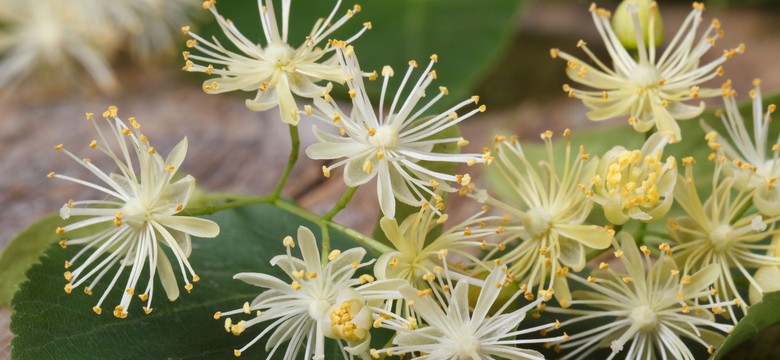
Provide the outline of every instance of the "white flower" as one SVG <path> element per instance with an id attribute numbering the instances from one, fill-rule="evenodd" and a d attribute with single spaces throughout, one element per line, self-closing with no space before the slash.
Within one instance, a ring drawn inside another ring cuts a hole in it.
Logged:
<path id="1" fill-rule="evenodd" d="M 202 6 L 211 11 L 227 38 L 240 52 L 235 52 L 227 49 L 213 36 L 211 42 L 190 31 L 187 25 L 181 30 L 193 38 L 187 41 L 187 47 L 196 49 L 198 53 L 184 52 L 186 71 L 219 75 L 204 82 L 203 90 L 212 94 L 237 90 L 257 92 L 256 98 L 246 101 L 246 106 L 253 111 L 263 111 L 279 106 L 282 121 L 295 126 L 299 119 L 299 111 L 293 94 L 306 98 L 321 96 L 330 89 L 315 84 L 322 80 L 344 83 L 345 76 L 337 61 L 332 57 L 325 59 L 333 50 L 331 40 L 323 49 L 317 46 L 361 9 L 357 4 L 343 16 L 332 23 L 341 4 L 339 0 L 327 18 L 318 20 L 311 32 L 297 49 L 288 44 L 288 35 L 291 0 L 282 0 L 281 29 L 272 0 L 258 0 L 259 13 L 265 40 L 265 46 L 255 43 L 244 36 L 231 21 L 224 18 L 216 11 L 215 0 L 206 0 Z M 354 41 L 366 30 L 371 28 L 371 22 L 363 23 L 364 28 L 345 42 Z"/>
<path id="2" fill-rule="evenodd" d="M 447 270 L 443 279 L 439 273 L 438 281 L 443 289 L 440 293 L 436 287 L 427 290 L 419 290 L 407 285 L 400 288 L 401 294 L 423 320 L 420 324 L 412 318 L 408 319 L 389 314 L 377 319 L 381 327 L 397 331 L 397 335 L 393 338 L 393 346 L 377 350 L 372 348 L 371 353 L 376 359 L 381 354 L 408 355 L 413 358 L 432 360 L 463 360 L 500 358 L 512 360 L 523 359 L 544 359 L 543 355 L 533 350 L 523 349 L 519 345 L 547 342 L 567 339 L 567 334 L 556 338 L 538 339 L 517 339 L 521 335 L 557 328 L 557 322 L 532 328 L 518 328 L 529 310 L 541 303 L 540 299 L 514 311 L 505 312 L 508 306 L 516 301 L 520 292 L 517 292 L 503 303 L 496 303 L 501 291 L 508 283 L 505 267 L 495 267 L 482 284 L 476 304 L 471 311 L 469 300 L 469 280 L 463 279 L 457 282 L 453 289 Z"/>
<path id="3" fill-rule="evenodd" d="M 754 213 L 747 211 L 753 191 L 742 190 L 732 197 L 735 178 L 721 178 L 722 158 L 716 159 L 716 166 L 712 181 L 713 187 L 711 196 L 703 203 L 699 197 L 693 176 L 693 159 L 687 158 L 683 160 L 686 172 L 685 176 L 678 179 L 675 191 L 675 201 L 686 211 L 687 216 L 667 220 L 667 229 L 677 244 L 673 249 L 675 260 L 682 264 L 684 273 L 703 268 L 711 264 L 716 264 L 720 274 L 714 287 L 720 292 L 713 295 L 715 300 L 736 298 L 743 311 L 747 310 L 747 303 L 739 293 L 732 274 L 732 269 L 738 270 L 759 292 L 763 292 L 762 287 L 755 280 L 749 270 L 765 266 L 780 266 L 780 256 L 774 252 L 777 246 L 770 244 L 762 244 L 761 241 L 779 233 L 775 226 L 780 217 L 766 218 Z M 729 307 L 733 321 L 737 320 Z"/>
<path id="4" fill-rule="evenodd" d="M 741 189 L 758 189 L 753 195 L 753 203 L 760 212 L 766 215 L 775 216 L 780 215 L 780 189 L 774 184 L 780 175 L 780 136 L 776 139 L 776 143 L 771 144 L 771 155 L 768 151 L 770 117 L 777 107 L 773 104 L 769 105 L 764 113 L 760 88 L 760 81 L 754 80 L 755 88 L 750 93 L 753 103 L 752 136 L 746 127 L 745 122 L 739 111 L 735 98 L 736 92 L 730 88 L 730 82 L 724 84 L 723 96 L 726 113 L 719 112 L 729 138 L 727 143 L 717 143 L 719 134 L 706 124 L 702 124 L 708 132 L 707 137 L 710 148 L 721 151 L 725 156 L 733 160 L 724 170 L 736 178 L 734 185 Z"/>
<path id="5" fill-rule="evenodd" d="M 469 143 L 460 137 L 443 137 L 441 133 L 475 114 L 487 110 L 484 105 L 460 115 L 455 112 L 470 104 L 479 102 L 476 96 L 464 101 L 439 114 L 427 116 L 426 111 L 448 93 L 446 88 L 439 86 L 439 93 L 426 103 L 418 108 L 420 100 L 426 96 L 426 89 L 436 77 L 436 71 L 431 69 L 438 58 L 434 54 L 425 70 L 416 81 L 411 79 L 411 75 L 418 64 L 412 61 L 389 108 L 389 112 L 385 114 L 387 84 L 395 72 L 386 65 L 382 71 L 383 81 L 378 113 L 375 113 L 364 86 L 363 75 L 352 47 L 338 48 L 339 57 L 346 72 L 352 104 L 351 112 L 346 113 L 328 97 L 314 100 L 317 112 L 307 107 L 307 112 L 326 125 L 338 128 L 342 136 L 327 133 L 314 126 L 313 130 L 318 142 L 308 147 L 305 152 L 311 159 L 324 160 L 342 159 L 335 163 L 322 168 L 325 176 L 329 176 L 332 169 L 345 165 L 343 178 L 348 187 L 360 186 L 377 176 L 377 193 L 382 211 L 386 217 L 394 218 L 397 200 L 416 207 L 425 205 L 430 197 L 441 199 L 434 190 L 454 191 L 447 183 L 456 182 L 465 187 L 470 181 L 470 175 L 451 175 L 432 170 L 420 164 L 421 161 L 436 162 L 467 163 L 471 165 L 489 159 L 489 155 L 438 153 L 434 146 L 438 144 L 456 144 L 463 146 Z M 414 83 L 404 100 L 400 99 L 409 81 Z M 376 78 L 375 72 L 370 78 Z"/>
<path id="6" fill-rule="evenodd" d="M 550 130 L 541 134 L 547 150 L 546 160 L 539 161 L 538 171 L 526 156 L 519 141 L 514 136 L 509 142 L 500 137 L 496 147 L 494 167 L 502 177 L 503 181 L 515 195 L 509 203 L 489 196 L 485 203 L 508 214 L 510 221 L 495 228 L 497 233 L 503 237 L 502 246 L 494 249 L 488 254 L 488 258 L 495 256 L 500 262 L 508 265 L 511 274 L 517 277 L 528 301 L 534 298 L 534 288 L 538 286 L 538 293 L 548 299 L 554 294 L 559 301 L 567 301 L 570 295 L 565 275 L 570 267 L 579 272 L 585 265 L 585 248 L 604 249 L 610 245 L 613 237 L 610 231 L 600 226 L 583 224 L 593 208 L 587 183 L 593 176 L 597 162 L 591 161 L 583 146 L 579 147 L 579 154 L 572 156 L 570 130 L 563 132 L 567 142 L 565 153 L 558 157 L 566 160 L 562 167 L 556 159 L 551 139 L 553 134 Z M 504 247 L 509 251 L 500 254 Z"/>
<path id="7" fill-rule="evenodd" d="M 42 81 L 62 81 L 68 78 L 77 78 L 78 68 L 82 67 L 102 90 L 107 91 L 115 89 L 117 83 L 108 61 L 116 34 L 109 28 L 102 28 L 102 14 L 91 0 L 75 0 L 71 1 L 51 0 L 23 1 L 2 0 L 0 4 L 0 23 L 4 24 L 0 31 L 0 53 L 2 57 L 0 64 L 0 84 L 3 88 L 17 85 L 39 76 Z"/>
<path id="8" fill-rule="evenodd" d="M 673 192 L 677 174 L 676 160 L 670 156 L 662 163 L 663 149 L 670 139 L 662 133 L 655 133 L 648 139 L 640 150 L 628 150 L 621 146 L 615 146 L 600 159 L 596 174 L 592 181 L 594 188 L 593 201 L 603 206 L 605 217 L 614 225 L 622 225 L 631 219 L 647 222 L 657 220 L 666 215 L 673 203 Z"/>
<path id="9" fill-rule="evenodd" d="M 446 230 L 436 237 L 429 239 L 431 233 L 439 224 L 434 218 L 436 213 L 430 207 L 422 208 L 418 213 L 410 215 L 399 225 L 396 220 L 385 217 L 380 220 L 380 227 L 395 249 L 395 251 L 385 253 L 380 256 L 374 266 L 374 273 L 378 279 L 400 279 L 417 288 L 424 288 L 430 283 L 425 279 L 431 277 L 434 271 L 442 266 L 443 254 L 451 253 L 467 261 L 456 271 L 450 267 L 450 275 L 459 279 L 465 277 L 472 269 L 484 271 L 491 269 L 468 250 L 483 249 L 498 245 L 486 243 L 485 238 L 494 234 L 494 229 L 482 226 L 482 222 L 500 220 L 500 217 L 490 217 L 481 212 Z M 402 301 L 388 301 L 385 308 L 402 317 L 413 315 L 407 304 Z"/>
<path id="10" fill-rule="evenodd" d="M 83 237 L 60 241 L 62 248 L 73 245 L 86 245 L 64 265 L 67 269 L 81 261 L 77 269 L 64 273 L 68 283 L 64 290 L 68 292 L 90 281 L 83 291 L 89 295 L 112 268 L 118 269 L 93 310 L 98 314 L 102 313 L 101 305 L 125 269 L 130 268 L 130 275 L 125 286 L 121 287 L 123 294 L 120 303 L 114 310 L 114 315 L 124 319 L 128 314 L 128 309 L 144 269 L 148 268 L 148 282 L 138 297 L 147 303 L 143 311 L 151 313 L 155 276 L 157 274 L 170 301 L 175 300 L 179 294 L 176 276 L 164 248 L 168 247 L 175 258 L 188 293 L 198 278 L 187 259 L 192 251 L 191 236 L 212 238 L 219 234 L 219 226 L 210 220 L 176 215 L 184 209 L 195 187 L 195 179 L 188 175 L 176 181 L 172 180 L 184 159 L 187 149 L 187 138 L 183 139 L 164 160 L 140 131 L 140 124 L 133 118 L 129 118 L 130 128 L 117 117 L 117 108 L 111 107 L 102 115 L 111 131 L 107 137 L 89 112 L 86 117 L 95 125 L 98 135 L 88 146 L 111 158 L 118 166 L 118 173 L 105 173 L 92 164 L 90 159 L 80 159 L 60 144 L 54 148 L 63 152 L 89 171 L 104 184 L 100 184 L 52 172 L 49 177 L 70 181 L 104 193 L 106 197 L 100 200 L 70 201 L 61 208 L 60 215 L 64 219 L 75 217 L 80 219 L 56 230 L 56 234 L 67 234 L 74 230 L 90 231 Z M 118 143 L 119 151 L 118 155 L 110 146 L 110 141 Z"/>
<path id="11" fill-rule="evenodd" d="M 676 121 L 693 118 L 701 114 L 705 107 L 704 101 L 697 106 L 685 104 L 694 99 L 718 96 L 718 89 L 700 88 L 701 84 L 723 73 L 721 65 L 729 58 L 744 51 L 744 45 L 728 50 L 724 54 L 709 62 L 703 62 L 701 58 L 722 35 L 719 21 L 715 20 L 697 37 L 697 31 L 702 21 L 703 3 L 694 3 L 693 8 L 663 53 L 657 58 L 654 36 L 655 11 L 649 11 L 648 31 L 642 32 L 637 5 L 629 5 L 628 10 L 633 18 L 638 54 L 637 59 L 623 47 L 609 23 L 610 12 L 592 5 L 590 9 L 596 27 L 603 40 L 612 61 L 612 68 L 608 67 L 591 52 L 583 40 L 577 44 L 596 66 L 592 67 L 588 63 L 557 49 L 551 49 L 552 58 L 560 57 L 568 62 L 566 72 L 570 79 L 591 89 L 583 90 L 564 85 L 564 91 L 581 100 L 590 111 L 587 115 L 589 119 L 596 121 L 622 116 L 629 116 L 629 121 L 638 132 L 647 132 L 655 126 L 659 132 L 668 133 L 674 143 L 681 139 L 680 128 Z M 645 32 L 649 37 L 648 42 L 643 39 Z"/>
<path id="12" fill-rule="evenodd" d="M 733 304 L 728 302 L 705 305 L 699 304 L 698 298 L 710 296 L 708 288 L 718 276 L 719 270 L 716 265 L 710 265 L 689 276 L 687 272 L 680 272 L 676 264 L 668 254 L 669 244 L 662 244 L 660 258 L 654 262 L 647 247 L 641 246 L 638 250 L 633 237 L 624 233 L 619 233 L 620 246 L 616 246 L 615 256 L 626 269 L 626 273 L 614 271 L 607 263 L 601 263 L 600 268 L 586 279 L 570 273 L 569 278 L 583 285 L 588 289 L 574 292 L 574 299 L 567 308 L 546 308 L 550 313 L 571 315 L 575 317 L 560 324 L 564 328 L 573 324 L 595 320 L 605 321 L 599 326 L 588 324 L 584 331 L 572 334 L 567 342 L 557 346 L 566 351 L 566 359 L 584 359 L 600 348 L 609 346 L 612 352 L 607 359 L 613 359 L 620 353 L 624 359 L 675 359 L 694 360 L 693 354 L 684 342 L 683 337 L 709 348 L 710 355 L 725 337 L 719 332 L 727 332 L 731 326 L 717 323 L 711 312 L 721 312 L 721 307 Z"/>
<path id="13" fill-rule="evenodd" d="M 296 359 L 305 343 L 304 359 L 324 359 L 325 337 L 336 339 L 345 359 L 352 359 L 353 355 L 361 355 L 367 353 L 370 340 L 369 330 L 373 312 L 369 304 L 399 297 L 396 289 L 404 282 L 392 280 L 376 281 L 368 274 L 353 279 L 356 270 L 372 263 L 360 263 L 367 252 L 359 247 L 344 251 L 334 250 L 329 255 L 327 264 L 321 264 L 321 256 L 313 233 L 305 227 L 299 227 L 297 237 L 302 259 L 292 256 L 291 248 L 295 247 L 295 241 L 289 235 L 283 241 L 288 253 L 272 258 L 271 264 L 283 270 L 290 280 L 283 280 L 265 273 L 238 273 L 233 278 L 267 289 L 251 302 L 245 303 L 241 309 L 216 313 L 214 318 L 238 314 L 256 314 L 252 319 L 233 323 L 231 318 L 226 318 L 225 330 L 238 336 L 249 327 L 260 324 L 260 333 L 242 348 L 234 351 L 237 357 L 264 337 L 269 336 L 265 347 L 269 359 L 285 342 L 289 342 L 284 354 L 284 360 Z M 344 346 L 341 341 L 346 341 L 348 346 Z"/>
<path id="14" fill-rule="evenodd" d="M 104 1 L 94 0 L 97 6 L 102 6 L 107 14 L 113 26 L 120 28 L 130 50 L 137 57 L 145 60 L 169 50 L 173 47 L 175 39 L 181 25 L 189 21 L 190 15 L 197 6 L 197 2 L 189 0 L 126 0 Z"/>

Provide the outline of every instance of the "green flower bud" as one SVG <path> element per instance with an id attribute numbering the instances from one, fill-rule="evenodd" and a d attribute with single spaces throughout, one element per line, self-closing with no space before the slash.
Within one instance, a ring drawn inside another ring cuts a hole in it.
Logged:
<path id="1" fill-rule="evenodd" d="M 662 43 L 664 32 L 664 26 L 662 18 L 659 13 L 657 3 L 649 0 L 624 0 L 618 7 L 612 20 L 612 27 L 618 38 L 624 47 L 631 50 L 637 49 L 637 38 L 634 20 L 634 12 L 638 16 L 641 32 L 645 46 L 649 41 L 649 25 L 652 20 L 652 28 L 654 39 L 654 45 L 658 46 Z"/>

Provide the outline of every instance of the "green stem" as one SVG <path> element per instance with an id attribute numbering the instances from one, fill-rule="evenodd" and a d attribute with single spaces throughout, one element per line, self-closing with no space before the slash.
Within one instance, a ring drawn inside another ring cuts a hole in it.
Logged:
<path id="1" fill-rule="evenodd" d="M 368 247 L 379 253 L 385 253 L 394 251 L 395 250 L 386 245 L 357 231 L 340 224 L 324 219 L 317 215 L 288 202 L 278 201 L 275 205 L 302 218 L 312 222 L 320 226 L 326 225 L 328 229 L 333 229 L 341 232 L 348 236 L 353 240 L 364 246 Z"/>
<path id="2" fill-rule="evenodd" d="M 640 225 L 637 236 L 635 240 L 637 245 L 644 245 L 645 243 L 644 239 L 648 231 L 647 230 L 648 226 L 646 222 L 640 222 Z"/>
<path id="3" fill-rule="evenodd" d="M 223 204 L 197 208 L 187 209 L 181 213 L 185 216 L 192 216 L 209 215 L 222 210 L 233 208 L 262 203 L 272 203 L 275 201 L 270 197 L 248 197 L 240 200 L 230 201 Z"/>
<path id="4" fill-rule="evenodd" d="M 291 141 L 291 150 L 287 164 L 278 182 L 277 183 L 271 196 L 272 202 L 276 202 L 279 198 L 284 187 L 297 161 L 300 148 L 300 143 L 298 127 L 294 125 L 289 125 L 289 130 Z"/>
<path id="5" fill-rule="evenodd" d="M 343 210 L 352 198 L 358 187 L 349 187 L 342 197 L 334 207 L 327 213 L 323 217 L 324 220 L 329 221 L 334 217 L 342 210 Z"/>
<path id="6" fill-rule="evenodd" d="M 324 222 L 320 223 L 320 228 L 322 236 L 321 263 L 324 265 L 328 263 L 329 259 L 329 255 L 331 251 L 330 237 L 328 225 Z"/>

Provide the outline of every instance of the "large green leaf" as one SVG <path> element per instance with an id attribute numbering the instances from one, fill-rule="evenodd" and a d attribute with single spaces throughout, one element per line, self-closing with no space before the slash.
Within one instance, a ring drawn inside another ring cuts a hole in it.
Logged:
<path id="1" fill-rule="evenodd" d="M 711 360 L 717 360 L 722 359 L 740 344 L 757 336 L 764 330 L 773 325 L 780 323 L 780 291 L 765 294 L 762 301 L 750 307 L 746 316 L 742 318 L 723 344 L 711 358 Z"/>
<path id="2" fill-rule="evenodd" d="M 115 319 L 108 310 L 99 316 L 90 311 L 100 293 L 99 288 L 91 298 L 78 290 L 69 295 L 64 292 L 63 262 L 74 254 L 71 248 L 64 250 L 55 245 L 50 248 L 39 265 L 35 265 L 28 273 L 30 281 L 22 285 L 13 302 L 15 312 L 12 319 L 11 329 L 17 336 L 13 341 L 12 359 L 16 360 L 35 359 L 137 359 L 141 358 L 170 359 L 234 359 L 233 350 L 241 347 L 258 334 L 262 326 L 253 327 L 236 337 L 224 331 L 222 322 L 212 318 L 215 311 L 240 308 L 245 301 L 251 301 L 262 289 L 231 279 L 234 274 L 240 272 L 263 272 L 280 275 L 279 269 L 270 267 L 269 259 L 285 251 L 280 241 L 287 235 L 295 235 L 299 225 L 310 227 L 319 238 L 319 227 L 296 215 L 271 205 L 258 205 L 223 211 L 208 217 L 220 224 L 221 235 L 214 239 L 194 239 L 191 263 L 201 278 L 190 295 L 183 291 L 179 299 L 173 303 L 165 300 L 159 283 L 153 313 L 145 316 L 136 298 L 126 319 Z M 334 248 L 344 249 L 355 246 L 344 234 L 330 230 Z M 241 356 L 248 358 L 261 358 L 265 344 L 261 340 Z M 116 290 L 107 299 L 105 309 L 118 302 L 120 295 Z M 337 359 L 342 356 L 332 348 L 325 358 Z"/>
<path id="3" fill-rule="evenodd" d="M 426 65 L 431 54 L 438 53 L 440 60 L 436 67 L 440 84 L 449 87 L 451 102 L 459 101 L 467 95 L 498 57 L 514 32 L 519 9 L 524 2 L 520 0 L 483 0 L 476 4 L 473 0 L 374 0 L 360 2 L 362 10 L 330 37 L 338 39 L 346 39 L 358 31 L 364 22 L 371 22 L 374 27 L 354 43 L 361 66 L 365 71 L 380 70 L 385 65 L 393 66 L 396 74 L 391 89 L 398 86 L 410 60 L 415 60 L 422 66 Z M 327 16 L 335 4 L 336 0 L 318 1 L 293 1 L 291 6 L 290 29 L 290 42 L 294 47 L 301 43 L 318 18 Z M 246 37 L 254 40 L 263 38 L 256 1 L 221 1 L 217 3 L 219 12 L 233 21 Z M 215 35 L 222 39 L 221 30 L 212 22 L 198 30 L 198 34 L 208 37 Z M 341 17 L 354 2 L 344 2 L 337 16 Z M 373 95 L 378 95 L 381 86 L 369 88 Z M 211 19 L 210 15 L 203 18 Z"/>

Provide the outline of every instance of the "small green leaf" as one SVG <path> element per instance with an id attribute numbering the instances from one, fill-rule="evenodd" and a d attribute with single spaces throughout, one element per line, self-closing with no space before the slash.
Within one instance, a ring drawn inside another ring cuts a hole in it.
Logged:
<path id="1" fill-rule="evenodd" d="M 168 302 L 158 281 L 153 313 L 145 315 L 138 299 L 134 299 L 126 319 L 113 318 L 111 308 L 118 303 L 122 291 L 112 291 L 104 304 L 103 315 L 95 315 L 91 309 L 105 290 L 106 281 L 96 288 L 93 296 L 88 296 L 79 289 L 71 294 L 64 293 L 63 263 L 74 254 L 74 249 L 62 249 L 55 245 L 48 250 L 40 263 L 28 271 L 30 281 L 22 285 L 13 302 L 15 312 L 12 318 L 11 329 L 14 334 L 12 356 L 13 360 L 72 359 L 234 359 L 233 350 L 240 348 L 262 331 L 263 325 L 251 327 L 238 337 L 225 332 L 222 320 L 213 320 L 214 312 L 240 308 L 245 301 L 250 301 L 263 290 L 231 278 L 238 272 L 263 272 L 278 276 L 283 274 L 278 268 L 270 266 L 269 261 L 274 256 L 285 252 L 281 239 L 288 235 L 295 235 L 299 226 L 308 226 L 320 238 L 318 226 L 291 213 L 270 205 L 258 205 L 222 211 L 206 217 L 217 222 L 221 228 L 221 235 L 214 239 L 193 239 L 193 251 L 190 261 L 201 279 L 189 295 L 184 290 L 176 302 Z M 330 230 L 334 248 L 345 249 L 356 246 L 346 235 Z M 243 353 L 242 358 L 265 358 L 265 338 Z M 330 359 L 342 358 L 339 349 L 329 349 L 325 355 Z M 386 337 L 376 335 L 377 347 L 387 341 Z M 281 359 L 284 353 L 277 353 L 272 359 Z M 127 270 L 118 283 L 126 281 Z"/>
<path id="2" fill-rule="evenodd" d="M 733 349 L 738 345 L 758 335 L 764 330 L 780 322 L 780 292 L 765 293 L 762 301 L 750 307 L 746 316 L 740 320 L 726 340 L 711 358 L 711 360 L 718 360 L 723 358 Z"/>

